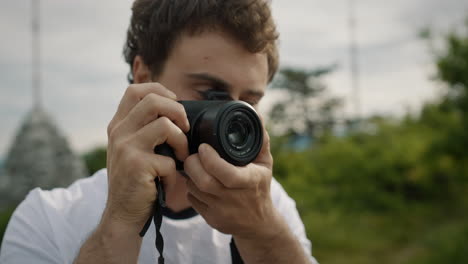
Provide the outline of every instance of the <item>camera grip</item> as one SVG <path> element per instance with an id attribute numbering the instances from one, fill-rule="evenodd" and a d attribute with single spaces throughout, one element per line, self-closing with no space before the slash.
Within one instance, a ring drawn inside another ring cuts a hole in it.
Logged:
<path id="1" fill-rule="evenodd" d="M 154 148 L 154 153 L 160 155 L 167 156 L 173 158 L 176 164 L 176 169 L 180 171 L 183 171 L 183 162 L 177 159 L 173 149 L 166 143 L 162 143 L 164 144 L 159 145 Z"/>

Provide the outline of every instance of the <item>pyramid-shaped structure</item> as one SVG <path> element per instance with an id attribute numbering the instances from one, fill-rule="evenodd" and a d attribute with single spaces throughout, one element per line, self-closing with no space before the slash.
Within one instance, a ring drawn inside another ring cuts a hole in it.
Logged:
<path id="1" fill-rule="evenodd" d="M 82 160 L 73 153 L 66 139 L 55 125 L 49 115 L 40 107 L 35 106 L 27 115 L 22 125 L 19 130 L 6 158 L 3 171 L 0 175 L 0 208 L 3 207 L 14 205 L 21 201 L 30 190 L 36 187 L 40 187 L 44 189 L 50 189 L 56 187 L 63 187 L 67 186 L 79 178 L 85 177 L 87 174 L 85 166 Z"/>

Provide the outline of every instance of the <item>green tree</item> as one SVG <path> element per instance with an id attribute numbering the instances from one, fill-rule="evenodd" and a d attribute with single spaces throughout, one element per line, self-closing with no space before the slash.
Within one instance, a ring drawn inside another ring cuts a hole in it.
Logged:
<path id="1" fill-rule="evenodd" d="M 107 148 L 105 147 L 97 147 L 88 152 L 83 155 L 83 158 L 90 174 L 91 175 L 95 173 L 97 171 L 101 169 L 106 167 L 106 162 Z"/>
<path id="2" fill-rule="evenodd" d="M 468 223 L 468 114 L 468 23 L 465 31 L 453 31 L 442 39 L 443 48 L 435 52 L 434 63 L 439 81 L 446 86 L 446 94 L 425 104 L 418 115 L 409 114 L 402 118 L 383 117 L 362 119 L 362 129 L 350 131 L 343 137 L 328 136 L 321 138 L 314 147 L 300 152 L 281 147 L 287 140 L 287 136 L 272 137 L 272 151 L 275 158 L 274 175 L 293 198 L 305 224 L 308 235 L 314 242 L 314 253 L 322 263 L 375 263 L 376 258 L 382 263 L 428 264 L 433 263 L 468 263 L 467 245 Z"/>
<path id="3" fill-rule="evenodd" d="M 454 31 L 447 35 L 446 38 L 444 50 L 437 52 L 437 60 L 436 64 L 438 73 L 438 78 L 447 84 L 448 90 L 440 106 L 443 111 L 455 116 L 459 120 L 459 125 L 449 132 L 445 142 L 448 146 L 448 151 L 457 157 L 466 157 L 466 151 L 468 147 L 468 137 L 467 133 L 468 129 L 468 19 L 467 21 L 465 31 Z M 457 142 L 453 142 L 453 139 L 457 139 Z"/>
<path id="4" fill-rule="evenodd" d="M 286 91 L 288 95 L 274 105 L 270 114 L 271 121 L 274 129 L 279 129 L 291 133 L 308 135 L 315 137 L 331 129 L 336 119 L 336 113 L 342 103 L 340 99 L 327 94 L 326 86 L 323 82 L 322 77 L 334 70 L 334 65 L 313 70 L 309 70 L 297 68 L 285 68 L 281 69 L 273 84 L 273 88 Z"/>

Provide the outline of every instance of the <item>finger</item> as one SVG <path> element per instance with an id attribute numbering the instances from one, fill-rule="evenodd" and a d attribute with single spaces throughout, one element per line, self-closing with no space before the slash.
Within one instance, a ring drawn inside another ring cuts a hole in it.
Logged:
<path id="1" fill-rule="evenodd" d="M 138 131 L 134 136 L 135 139 L 140 148 L 145 149 L 148 153 L 153 153 L 155 146 L 165 143 L 169 144 L 174 150 L 177 159 L 183 161 L 187 158 L 189 154 L 187 137 L 182 130 L 166 117 L 161 117 L 156 120 L 148 124 Z"/>
<path id="2" fill-rule="evenodd" d="M 140 84 L 133 84 L 129 86 L 126 90 L 124 95 L 121 100 L 116 113 L 113 118 L 110 125 L 114 124 L 114 125 L 124 119 L 133 107 L 148 94 L 152 93 L 169 98 L 176 101 L 177 97 L 173 92 L 166 88 L 162 85 L 158 83 L 144 83 Z"/>
<path id="3" fill-rule="evenodd" d="M 187 193 L 187 198 L 191 205 L 193 209 L 195 209 L 198 213 L 202 215 L 206 213 L 208 209 L 208 205 L 199 200 L 190 193 Z"/>
<path id="4" fill-rule="evenodd" d="M 208 174 L 212 175 L 223 185 L 228 188 L 243 188 L 251 186 L 258 180 L 255 175 L 251 175 L 247 167 L 237 167 L 229 163 L 219 156 L 219 154 L 209 145 L 204 143 L 199 146 L 199 154 L 201 163 L 204 169 Z"/>
<path id="5" fill-rule="evenodd" d="M 152 121 L 156 120 L 159 116 L 166 116 L 185 132 L 189 131 L 189 124 L 184 107 L 180 103 L 159 95 L 153 94 L 148 94 L 130 111 L 119 126 L 120 128 L 118 134 L 122 134 L 127 135 L 135 132 Z"/>
<path id="6" fill-rule="evenodd" d="M 263 138 L 262 147 L 258 155 L 254 161 L 252 162 L 254 163 L 262 165 L 272 169 L 273 165 L 273 158 L 271 154 L 270 145 L 270 137 L 266 129 L 263 125 L 263 118 L 260 118 L 262 122 L 263 132 Z"/>
<path id="7" fill-rule="evenodd" d="M 151 173 L 154 177 L 150 180 L 150 184 L 154 184 L 154 180 L 156 177 L 160 177 L 165 187 L 165 191 L 170 191 L 174 187 L 176 182 L 177 172 L 175 162 L 172 158 L 165 156 L 147 153 L 145 153 L 145 158 L 146 162 L 151 168 Z"/>
<path id="8" fill-rule="evenodd" d="M 184 170 L 187 175 L 190 179 L 196 186 L 196 187 L 203 192 L 212 194 L 213 195 L 219 195 L 222 191 L 224 187 L 222 185 L 215 177 L 207 173 L 202 165 L 198 154 L 193 154 L 187 158 L 184 162 Z"/>
<path id="9" fill-rule="evenodd" d="M 191 179 L 187 179 L 186 184 L 188 190 L 190 194 L 191 194 L 200 201 L 208 205 L 213 203 L 216 199 L 217 201 L 217 197 L 211 194 L 203 192 L 199 189 Z"/>

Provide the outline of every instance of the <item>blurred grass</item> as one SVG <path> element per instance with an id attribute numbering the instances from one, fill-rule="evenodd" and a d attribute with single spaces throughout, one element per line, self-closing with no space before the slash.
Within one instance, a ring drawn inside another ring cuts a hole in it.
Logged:
<path id="1" fill-rule="evenodd" d="M 435 210 L 433 206 L 424 207 L 418 206 L 403 211 L 383 214 L 354 212 L 350 213 L 336 212 L 311 212 L 303 213 L 303 219 L 307 229 L 308 237 L 313 241 L 313 251 L 316 258 L 324 263 L 334 264 L 343 263 L 351 264 L 356 263 L 367 264 L 379 262 L 383 264 L 394 263 L 466 263 L 467 257 L 463 256 L 454 262 L 433 262 L 427 261 L 436 257 L 443 259 L 453 255 L 452 248 L 463 247 L 466 253 L 466 238 L 457 241 L 457 235 L 468 228 L 466 215 L 448 215 L 442 210 Z"/>

